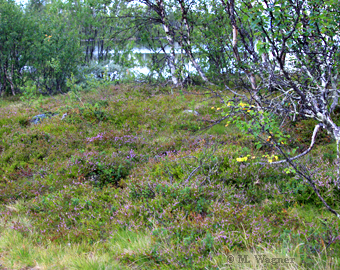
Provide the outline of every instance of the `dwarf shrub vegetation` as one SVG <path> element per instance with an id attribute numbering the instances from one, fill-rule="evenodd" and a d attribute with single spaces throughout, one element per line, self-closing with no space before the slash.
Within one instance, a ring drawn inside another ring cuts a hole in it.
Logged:
<path id="1" fill-rule="evenodd" d="M 204 129 L 219 117 L 219 111 L 210 108 L 219 106 L 219 100 L 213 97 L 208 100 L 202 95 L 185 94 L 167 88 L 161 89 L 146 85 L 112 85 L 101 89 L 78 93 L 80 97 L 75 100 L 66 95 L 44 97 L 39 108 L 24 101 L 5 101 L 0 104 L 0 162 L 1 238 L 5 243 L 1 250 L 2 260 L 5 266 L 12 267 L 11 261 L 23 267 L 33 267 L 37 264 L 49 268 L 57 258 L 43 261 L 43 249 L 57 244 L 65 250 L 76 245 L 83 254 L 93 253 L 93 259 L 123 268 L 160 269 L 222 269 L 226 266 L 227 254 L 260 250 L 280 250 L 287 256 L 296 257 L 299 267 L 312 270 L 317 259 L 322 266 L 330 262 L 334 270 L 339 266 L 338 257 L 340 253 L 339 240 L 339 223 L 323 207 L 309 186 L 283 164 L 278 166 L 260 165 L 257 161 L 267 161 L 265 144 L 260 148 L 234 125 L 223 123 L 213 129 Z M 317 147 L 305 161 L 309 169 L 318 168 L 314 172 L 320 192 L 335 209 L 339 202 L 339 192 L 334 187 L 334 143 L 322 136 Z M 304 120 L 290 125 L 291 136 L 286 142 L 293 148 L 304 149 L 310 134 L 299 132 L 310 123 Z M 5 241 L 9 232 L 26 242 L 40 257 L 27 253 L 27 257 L 15 257 L 15 246 Z M 28 121 L 42 112 L 53 114 L 36 125 Z M 188 109 L 195 109 L 199 116 L 183 112 Z M 70 262 L 62 267 L 70 268 L 74 264 Z M 202 91 L 198 87 L 194 93 Z"/>

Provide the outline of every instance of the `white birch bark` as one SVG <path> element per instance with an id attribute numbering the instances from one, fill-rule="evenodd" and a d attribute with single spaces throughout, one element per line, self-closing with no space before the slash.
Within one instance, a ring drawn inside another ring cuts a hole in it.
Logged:
<path id="1" fill-rule="evenodd" d="M 182 19 L 186 29 L 186 37 L 184 37 L 184 39 L 186 43 L 185 50 L 190 60 L 200 76 L 203 80 L 205 82 L 209 84 L 211 84 L 208 79 L 205 75 L 201 67 L 197 62 L 194 57 L 192 52 L 191 37 L 191 33 L 190 28 L 187 17 L 187 12 L 184 5 L 184 1 L 183 0 L 179 0 L 181 7 L 182 15 Z"/>
<path id="2" fill-rule="evenodd" d="M 158 0 L 157 3 L 160 10 L 160 14 L 161 18 L 162 26 L 165 32 L 166 38 L 170 47 L 170 54 L 168 57 L 168 64 L 169 64 L 172 81 L 174 85 L 178 85 L 179 81 L 176 72 L 177 74 L 176 60 L 175 47 L 175 43 L 172 37 L 170 30 L 170 28 L 167 21 L 165 9 L 164 5 L 163 0 Z"/>

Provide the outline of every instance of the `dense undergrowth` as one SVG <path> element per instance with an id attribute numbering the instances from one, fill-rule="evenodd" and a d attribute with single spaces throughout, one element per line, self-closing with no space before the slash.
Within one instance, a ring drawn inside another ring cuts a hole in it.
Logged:
<path id="1" fill-rule="evenodd" d="M 186 91 L 142 85 L 120 85 L 101 88 L 83 94 L 77 98 L 66 95 L 44 98 L 28 103 L 5 99 L 0 100 L 0 180 L 1 222 L 0 247 L 2 265 L 8 269 L 129 269 L 336 269 L 340 268 L 339 221 L 326 211 L 310 187 L 292 172 L 287 174 L 286 165 L 274 166 L 256 164 L 267 148 L 255 149 L 254 138 L 239 132 L 235 126 L 225 127 L 224 123 L 205 129 L 221 115 L 211 107 L 219 107 L 219 100 L 195 88 Z M 334 184 L 336 165 L 335 145 L 325 133 L 318 137 L 318 147 L 302 160 L 311 171 L 322 194 L 330 205 L 337 210 L 340 194 Z M 313 124 L 310 120 L 301 120 L 286 128 L 292 135 L 289 144 L 302 150 L 308 146 Z M 295 258 L 294 263 L 258 263 L 253 254 L 265 255 L 269 258 Z M 39 124 L 31 124 L 30 119 L 40 113 L 51 114 Z M 239 254 L 249 254 L 249 263 L 236 263 Z M 249 155 L 251 162 L 237 162 L 236 158 Z M 230 263 L 231 254 L 237 259 Z"/>

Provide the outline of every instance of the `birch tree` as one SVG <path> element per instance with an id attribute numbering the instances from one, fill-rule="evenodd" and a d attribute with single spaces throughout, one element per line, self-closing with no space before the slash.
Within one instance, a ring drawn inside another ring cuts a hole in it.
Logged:
<path id="1" fill-rule="evenodd" d="M 34 34 L 31 21 L 28 15 L 24 13 L 22 9 L 13 1 L 0 0 L 0 94 L 4 92 L 9 92 L 13 95 L 16 95 L 20 86 L 24 83 L 23 69 L 30 58 L 31 47 L 34 41 L 32 37 Z"/>
<path id="2" fill-rule="evenodd" d="M 181 42 L 184 49 L 191 62 L 204 82 L 211 84 L 205 74 L 202 68 L 197 61 L 193 53 L 192 39 L 193 39 L 192 35 L 193 27 L 196 25 L 191 21 L 190 23 L 189 18 L 189 14 L 191 10 L 192 6 L 194 6 L 195 2 L 195 1 L 176 0 L 180 6 L 181 16 L 182 30 L 180 36 L 183 43 Z"/>
<path id="3" fill-rule="evenodd" d="M 131 17 L 135 27 L 141 28 L 141 25 L 144 25 L 144 31 L 147 30 L 149 34 L 154 35 L 150 38 L 158 41 L 158 45 L 166 56 L 171 76 L 172 83 L 175 85 L 182 85 L 184 78 L 182 72 L 185 68 L 184 62 L 188 59 L 192 64 L 199 75 L 205 83 L 211 84 L 208 79 L 203 69 L 197 60 L 194 51 L 194 47 L 197 43 L 195 38 L 194 29 L 198 22 L 194 20 L 195 9 L 197 5 L 196 1 L 190 0 L 174 0 L 170 1 L 158 0 L 138 0 L 130 2 L 137 4 L 133 8 L 137 8 L 140 3 L 147 8 L 143 16 L 137 17 Z M 155 27 L 157 31 L 150 31 L 150 25 L 158 26 L 157 25 L 161 26 L 160 28 Z M 170 52 L 166 52 L 165 47 L 170 48 Z M 184 51 L 184 55 L 180 55 L 180 51 Z M 159 31 L 161 27 L 162 31 Z"/>
<path id="4" fill-rule="evenodd" d="M 170 53 L 167 56 L 167 60 L 170 70 L 172 83 L 175 85 L 179 85 L 180 82 L 177 70 L 176 56 L 175 39 L 175 31 L 173 26 L 170 21 L 166 3 L 162 0 L 138 0 L 138 2 L 145 5 L 156 14 L 156 18 L 154 18 L 150 21 L 159 22 L 164 30 L 165 37 L 168 45 L 170 49 Z"/>
<path id="5" fill-rule="evenodd" d="M 325 129 L 336 142 L 338 163 L 339 157 L 340 128 L 334 121 L 334 109 L 339 106 L 339 87 L 338 83 L 339 73 L 339 36 L 340 6 L 337 0 L 291 0 L 287 1 L 279 0 L 247 1 L 221 0 L 229 17 L 232 28 L 232 45 L 237 68 L 248 78 L 248 82 L 243 86 L 248 87 L 251 98 L 247 102 L 258 106 L 262 113 L 267 112 L 277 116 L 281 119 L 282 123 L 287 120 L 294 120 L 298 117 L 315 119 L 317 123 L 312 134 L 310 146 L 307 150 L 294 157 L 285 154 L 280 145 L 276 144 L 277 150 L 284 155 L 285 159 L 281 161 L 271 162 L 275 164 L 287 162 L 296 169 L 296 165 L 293 161 L 310 152 L 315 143 L 315 139 L 320 128 Z M 301 175 L 308 181 L 322 200 L 312 180 L 307 174 L 300 171 Z M 261 130 L 271 134 L 270 128 L 260 121 Z M 257 123 L 253 122 L 254 126 L 249 126 L 248 131 L 255 132 Z M 338 167 L 338 175 L 335 185 L 340 188 Z M 326 207 L 340 218 L 340 216 L 325 203 Z M 238 95 L 246 100 L 247 96 Z"/>

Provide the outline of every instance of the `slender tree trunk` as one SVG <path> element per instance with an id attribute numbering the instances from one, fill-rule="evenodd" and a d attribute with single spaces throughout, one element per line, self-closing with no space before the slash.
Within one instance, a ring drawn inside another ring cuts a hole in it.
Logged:
<path id="1" fill-rule="evenodd" d="M 194 57 L 191 50 L 186 50 L 186 52 L 188 55 L 192 63 L 202 79 L 203 79 L 203 81 L 209 84 L 212 84 L 205 75 L 201 67 L 196 61 L 194 58 Z"/>
<path id="2" fill-rule="evenodd" d="M 177 69 L 176 64 L 175 44 L 169 30 L 169 29 L 167 25 L 163 23 L 163 28 L 166 34 L 166 37 L 168 41 L 169 47 L 170 45 L 170 53 L 168 57 L 168 61 L 170 69 L 172 80 L 172 81 L 174 85 L 178 85 L 179 83 L 176 72 Z"/>
<path id="3" fill-rule="evenodd" d="M 167 21 L 163 0 L 158 0 L 157 2 L 159 9 L 159 14 L 161 18 L 162 25 L 165 32 L 166 38 L 170 47 L 170 53 L 168 57 L 168 62 L 170 69 L 172 81 L 174 85 L 178 85 L 179 81 L 177 75 L 176 57 L 175 50 L 175 43 L 173 38 L 171 34 L 169 25 Z"/>
<path id="4" fill-rule="evenodd" d="M 92 39 L 91 41 L 90 56 L 90 60 L 93 60 L 94 48 L 95 50 L 94 42 Z"/>
<path id="5" fill-rule="evenodd" d="M 5 67 L 5 71 L 6 77 L 7 80 L 10 85 L 11 91 L 13 96 L 17 95 L 16 94 L 15 91 L 15 87 L 13 81 L 13 66 L 12 64 L 12 69 L 10 72 L 7 67 Z"/>
<path id="6" fill-rule="evenodd" d="M 187 16 L 187 10 L 185 7 L 184 2 L 183 0 L 179 0 L 180 6 L 181 4 L 182 19 L 186 29 L 187 35 L 188 36 L 183 35 L 184 39 L 186 43 L 185 50 L 190 60 L 199 74 L 203 81 L 209 84 L 211 84 L 205 75 L 201 67 L 197 62 L 194 57 L 192 52 L 191 37 L 191 32 Z"/>
<path id="7" fill-rule="evenodd" d="M 336 73 L 331 79 L 331 83 L 332 87 L 331 91 L 333 92 L 332 95 L 332 103 L 330 108 L 330 112 L 333 112 L 336 106 L 338 105 L 339 101 L 338 84 L 338 72 L 336 72 Z"/>
<path id="8" fill-rule="evenodd" d="M 1 76 L 0 78 L 0 98 L 2 95 L 2 93 L 4 90 L 3 84 L 1 80 Z M 1 75 L 1 70 L 0 73 Z"/>
<path id="9" fill-rule="evenodd" d="M 2 88 L 4 92 L 6 90 L 7 82 L 5 68 L 4 66 L 3 73 L 3 83 Z"/>
<path id="10" fill-rule="evenodd" d="M 228 13 L 232 28 L 232 44 L 233 52 L 235 59 L 238 63 L 242 63 L 237 44 L 238 40 L 238 31 L 237 22 L 235 16 L 235 2 L 234 0 L 224 1 L 226 0 L 221 0 L 223 5 L 224 6 L 227 13 Z M 257 106 L 258 110 L 262 110 L 260 107 L 260 99 L 258 95 L 258 91 L 257 86 L 255 74 L 246 68 L 243 68 L 243 70 L 247 76 L 251 86 L 251 93 L 257 103 Z"/>
<path id="11" fill-rule="evenodd" d="M 234 0 L 227 1 L 227 3 L 223 0 L 222 0 L 222 4 L 223 4 L 229 16 L 231 22 L 232 28 L 232 43 L 233 53 L 235 58 L 238 63 L 241 63 L 241 59 L 239 53 L 237 45 L 238 39 L 238 32 L 237 25 L 235 17 L 235 13 L 234 4 L 235 6 Z M 250 71 L 246 69 L 243 70 L 246 74 L 251 85 L 251 87 L 255 95 L 257 96 L 256 93 L 257 87 L 255 75 Z"/>
<path id="12" fill-rule="evenodd" d="M 336 142 L 337 146 L 337 184 L 339 188 L 340 174 L 340 155 L 339 144 L 340 138 L 337 138 Z"/>

